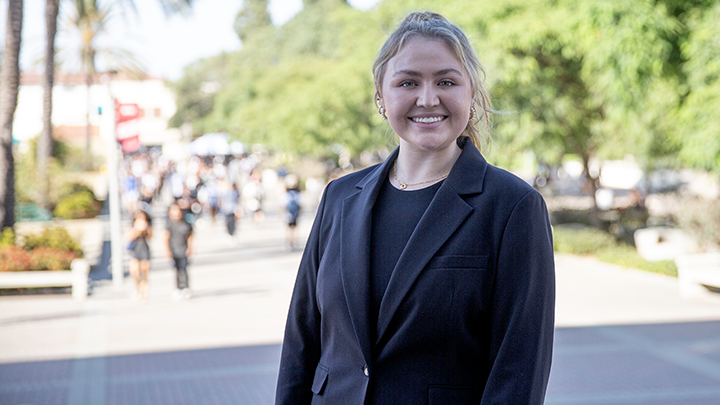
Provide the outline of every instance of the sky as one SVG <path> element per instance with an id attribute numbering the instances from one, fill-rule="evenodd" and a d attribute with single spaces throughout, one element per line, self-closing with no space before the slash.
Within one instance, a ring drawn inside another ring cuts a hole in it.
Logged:
<path id="1" fill-rule="evenodd" d="M 216 55 L 224 51 L 240 50 L 241 44 L 233 28 L 235 18 L 242 5 L 242 0 L 195 0 L 192 13 L 187 17 L 179 15 L 166 17 L 157 0 L 135 0 L 139 15 L 127 14 L 127 19 L 117 16 L 111 28 L 113 35 L 105 39 L 107 43 L 132 51 L 145 66 L 147 73 L 173 81 L 181 78 L 183 67 L 196 60 Z M 21 70 L 41 72 L 42 68 L 37 62 L 43 55 L 45 31 L 44 20 L 45 0 L 25 0 L 21 55 Z M 269 10 L 275 25 L 284 24 L 302 8 L 302 0 L 270 0 Z M 6 25 L 7 1 L 0 0 L 0 47 L 4 47 Z M 73 41 L 69 35 L 58 32 L 56 43 L 57 48 L 71 48 Z M 350 5 L 366 11 L 380 0 L 349 0 Z M 67 13 L 71 3 L 67 0 L 61 0 L 61 14 Z M 74 65 L 69 61 L 61 70 L 74 70 Z M 60 24 L 68 15 L 61 15 Z"/>

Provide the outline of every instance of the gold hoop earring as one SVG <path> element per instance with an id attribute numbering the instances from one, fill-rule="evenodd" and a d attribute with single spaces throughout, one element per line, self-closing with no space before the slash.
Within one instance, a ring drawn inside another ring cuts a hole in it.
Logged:
<path id="1" fill-rule="evenodd" d="M 477 112 L 474 103 L 473 104 L 470 109 L 471 115 L 469 119 L 469 122 L 476 120 L 477 116 Z"/>

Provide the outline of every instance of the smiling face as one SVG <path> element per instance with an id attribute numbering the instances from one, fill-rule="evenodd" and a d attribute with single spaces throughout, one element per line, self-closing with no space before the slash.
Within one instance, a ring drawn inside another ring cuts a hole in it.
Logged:
<path id="1" fill-rule="evenodd" d="M 382 83 L 376 84 L 380 98 L 380 104 L 386 108 L 388 120 L 395 133 L 399 136 L 401 146 L 422 151 L 438 151 L 451 147 L 468 124 L 472 102 L 472 90 L 468 74 L 450 46 L 443 41 L 424 37 L 418 37 L 408 40 L 396 55 L 388 61 Z"/>

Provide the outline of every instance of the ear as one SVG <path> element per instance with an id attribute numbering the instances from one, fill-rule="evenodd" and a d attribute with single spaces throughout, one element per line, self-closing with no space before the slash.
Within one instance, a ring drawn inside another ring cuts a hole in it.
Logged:
<path id="1" fill-rule="evenodd" d="M 375 96 L 375 100 L 377 104 L 381 104 L 382 100 L 382 96 L 380 91 L 380 87 L 379 87 L 377 82 L 376 81 L 374 82 L 376 91 Z"/>

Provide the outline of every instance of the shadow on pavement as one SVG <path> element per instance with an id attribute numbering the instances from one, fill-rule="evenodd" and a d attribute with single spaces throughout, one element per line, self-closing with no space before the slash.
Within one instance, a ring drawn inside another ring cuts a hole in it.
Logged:
<path id="1" fill-rule="evenodd" d="M 112 274 L 108 271 L 110 263 L 111 249 L 111 245 L 110 241 L 104 241 L 102 246 L 101 253 L 97 260 L 97 263 L 91 267 L 90 272 L 88 277 L 90 281 L 108 280 L 112 279 Z"/>
<path id="2" fill-rule="evenodd" d="M 554 359 L 546 401 L 546 405 L 605 405 L 609 404 L 626 405 L 717 405 L 720 401 L 720 321 L 564 328 L 556 329 Z"/>
<path id="3" fill-rule="evenodd" d="M 281 345 L 250 346 L 139 354 L 46 361 L 0 364 L 0 404 L 11 404 L 62 405 L 66 404 L 121 405 L 193 405 L 238 404 L 269 405 L 273 403 Z"/>
<path id="4" fill-rule="evenodd" d="M 0 364 L 0 403 L 14 404 L 59 405 L 82 403 L 97 405 L 154 405 L 161 404 L 184 405 L 246 404 L 259 405 L 272 404 L 280 354 L 280 345 L 274 344 L 86 358 Z M 720 321 L 562 328 L 556 329 L 555 353 L 546 404 L 599 405 L 716 405 L 720 396 Z"/>

